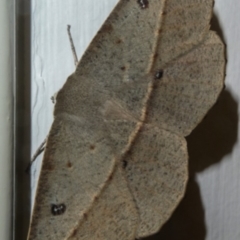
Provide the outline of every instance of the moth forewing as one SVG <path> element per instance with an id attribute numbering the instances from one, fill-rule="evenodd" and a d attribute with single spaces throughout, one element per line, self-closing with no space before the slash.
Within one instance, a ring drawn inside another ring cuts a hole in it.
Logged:
<path id="1" fill-rule="evenodd" d="M 127 0 L 120 0 L 89 46 L 79 63 L 76 70 L 68 79 L 58 94 L 54 114 L 54 120 L 47 142 L 29 235 L 29 240 L 56 239 L 120 239 L 129 240 L 150 235 L 158 231 L 171 215 L 184 194 L 187 180 L 187 147 L 184 137 L 189 134 L 204 116 L 216 100 L 223 86 L 225 60 L 223 44 L 214 32 L 209 31 L 209 22 L 211 18 L 213 0 L 153 0 L 149 1 Z M 104 222 L 101 224 L 101 216 Z"/>

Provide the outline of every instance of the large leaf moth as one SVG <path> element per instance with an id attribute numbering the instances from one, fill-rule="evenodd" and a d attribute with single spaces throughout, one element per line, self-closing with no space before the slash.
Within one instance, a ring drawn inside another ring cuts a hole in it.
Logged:
<path id="1" fill-rule="evenodd" d="M 213 0 L 120 0 L 89 46 L 79 63 L 75 71 L 68 79 L 57 95 L 53 122 L 47 142 L 29 234 L 29 240 L 52 239 L 121 239 L 128 240 L 145 237 L 157 232 L 170 216 L 184 194 L 187 178 L 187 148 L 185 138 L 202 119 L 215 102 L 223 86 L 225 61 L 224 56 L 224 47 L 217 34 L 209 30 L 209 24 L 212 14 Z"/>

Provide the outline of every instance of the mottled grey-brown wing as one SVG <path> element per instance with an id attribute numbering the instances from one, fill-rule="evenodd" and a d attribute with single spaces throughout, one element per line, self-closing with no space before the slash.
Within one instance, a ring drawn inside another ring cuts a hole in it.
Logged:
<path id="1" fill-rule="evenodd" d="M 121 0 L 93 40 L 79 64 L 75 73 L 71 75 L 57 96 L 54 114 L 54 122 L 51 128 L 44 156 L 34 208 L 29 236 L 30 240 L 58 240 L 65 239 L 91 207 L 96 196 L 100 194 L 113 170 L 116 160 L 120 158 L 136 134 L 149 91 L 149 82 L 143 83 L 130 88 L 126 87 L 125 91 L 119 92 L 119 88 L 123 83 L 131 86 L 145 75 L 148 69 L 153 47 L 156 42 L 154 35 L 159 15 L 163 6 L 161 1 L 152 1 L 147 11 L 142 10 L 137 2 Z M 51 211 L 52 204 L 59 205 L 63 204 L 66 208 L 64 212 L 59 215 L 53 215 Z M 117 116 L 117 121 L 111 121 L 113 107 L 115 111 L 114 116 Z"/>
<path id="2" fill-rule="evenodd" d="M 71 234 L 68 240 L 79 240 L 77 239 L 86 240 L 105 240 L 109 239 L 114 240 L 133 240 L 135 239 L 137 227 L 139 222 L 139 218 L 135 203 L 132 199 L 132 196 L 127 185 L 126 179 L 123 176 L 121 168 L 116 168 L 111 177 L 109 178 L 107 183 L 99 197 L 95 199 L 95 201 L 92 207 L 84 217 L 80 222 L 79 220 L 79 226 L 72 230 Z"/>
<path id="3" fill-rule="evenodd" d="M 210 26 L 210 21 L 212 16 L 213 6 L 213 0 L 165 0 L 165 2 L 161 18 L 161 23 L 159 31 L 159 39 L 157 45 L 155 55 L 156 53 L 155 66 L 158 67 L 162 67 L 170 63 L 174 59 L 185 53 L 201 42 L 202 42 L 208 33 Z"/>
<path id="4" fill-rule="evenodd" d="M 215 102 L 223 86 L 225 65 L 224 52 L 224 46 L 219 37 L 213 32 L 209 31 L 209 23 L 212 11 L 212 0 L 194 1 L 188 0 L 184 1 L 170 0 L 165 2 L 156 54 L 153 62 L 151 74 L 161 72 L 162 77 L 156 77 L 148 103 L 144 122 L 157 132 L 145 130 L 144 124 L 136 139 L 123 163 L 127 165 L 126 171 L 130 188 L 140 213 L 141 221 L 138 230 L 137 237 L 142 237 L 150 235 L 156 232 L 170 216 L 184 194 L 187 177 L 187 149 L 183 137 L 189 134 L 202 119 Z M 180 147 L 172 149 L 171 145 Z M 181 165 L 175 167 L 177 163 Z"/>
<path id="5" fill-rule="evenodd" d="M 123 162 L 123 164 L 130 189 L 134 197 L 140 216 L 140 221 L 136 237 L 141 238 L 153 234 L 159 230 L 162 225 L 166 222 L 181 199 L 183 197 L 188 176 L 187 162 L 188 158 L 186 143 L 185 139 L 174 134 L 168 131 L 163 130 L 153 126 L 145 125 L 140 132 Z"/>
<path id="6" fill-rule="evenodd" d="M 156 122 L 160 127 L 184 136 L 188 135 L 202 119 L 215 102 L 223 86 L 225 68 L 224 45 L 216 33 L 209 31 L 213 8 L 213 0 L 166 0 L 164 5 L 161 24 L 159 32 L 158 41 L 155 52 L 156 52 L 152 67 L 152 72 L 155 73 L 161 70 L 163 76 L 161 80 L 155 82 L 151 99 L 148 107 L 149 111 L 148 122 Z"/>
<path id="7" fill-rule="evenodd" d="M 174 145 L 178 136 L 186 136 L 201 119 L 214 102 L 223 84 L 223 69 L 224 65 L 222 44 L 215 34 L 208 32 L 213 0 L 157 0 L 147 1 L 121 0 L 94 39 L 85 53 L 78 66 L 75 73 L 69 77 L 66 83 L 58 94 L 54 113 L 55 117 L 50 133 L 43 162 L 31 226 L 30 240 L 59 240 L 64 239 L 71 234 L 73 229 L 77 229 L 79 222 L 95 205 L 94 199 L 99 196 L 105 187 L 109 187 L 107 181 L 113 172 L 114 166 L 131 146 L 138 134 L 139 129 L 146 123 L 151 127 L 157 127 L 157 132 L 171 132 L 166 141 Z M 170 198 L 170 204 L 163 214 L 170 213 L 175 201 L 175 207 L 184 190 L 180 188 L 172 196 L 179 196 L 171 200 L 170 194 L 161 195 L 161 181 L 150 178 L 149 183 L 162 199 Z M 165 217 L 158 217 L 154 215 L 153 221 L 154 227 L 150 228 L 142 223 L 137 236 L 151 234 Z M 52 204 L 63 204 L 67 207 L 61 215 L 53 216 L 51 212 Z M 151 212 L 157 202 L 155 197 L 149 206 L 148 210 L 140 209 L 139 216 L 145 216 L 150 219 L 147 211 Z M 139 206 L 143 206 L 145 200 L 143 194 L 138 198 L 132 184 L 130 188 Z M 140 173 L 129 170 L 128 175 L 140 180 L 138 185 L 144 187 Z M 162 79 L 154 79 L 155 73 L 160 69 L 164 71 Z M 179 161 L 183 163 L 182 169 L 186 169 L 185 156 L 186 152 L 182 151 L 182 157 Z M 181 186 L 185 184 L 186 176 L 178 181 Z M 163 153 L 168 155 L 169 150 L 167 145 Z M 147 8 L 142 9 L 144 2 L 148 2 Z M 170 172 L 173 178 L 177 175 L 175 171 Z M 206 60 L 211 63 L 212 73 L 210 66 L 205 64 Z M 151 134 L 147 134 L 146 140 L 151 138 Z M 143 145 L 138 146 L 136 141 L 136 151 Z M 205 79 L 208 72 L 211 77 Z M 157 160 L 162 161 L 161 155 Z M 144 156 L 149 153 L 147 149 Z M 199 63 L 201 68 L 196 68 Z M 142 81 L 146 76 L 146 82 Z M 146 161 L 145 157 L 140 159 Z"/>
<path id="8" fill-rule="evenodd" d="M 222 42 L 215 32 L 209 31 L 204 40 L 198 45 L 193 48 L 187 53 L 170 62 L 163 67 L 163 77 L 158 81 L 156 81 L 148 107 L 149 109 L 147 118 L 149 123 L 157 125 L 161 128 L 166 129 L 179 135 L 186 136 L 192 131 L 203 118 L 216 101 L 224 85 L 225 60 L 224 55 L 224 46 Z M 154 66 L 156 69 L 159 67 L 156 62 Z"/>

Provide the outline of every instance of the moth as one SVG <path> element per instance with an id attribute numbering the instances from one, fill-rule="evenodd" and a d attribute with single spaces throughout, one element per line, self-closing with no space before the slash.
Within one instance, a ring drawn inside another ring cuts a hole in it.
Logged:
<path id="1" fill-rule="evenodd" d="M 216 33 L 210 30 L 210 21 L 212 14 L 213 0 L 120 0 L 94 38 L 79 62 L 75 72 L 68 79 L 57 95 L 53 123 L 47 141 L 28 238 L 30 240 L 57 240 L 94 239 L 98 240 L 115 239 L 128 240 L 139 239 L 156 233 L 169 218 L 184 195 L 188 174 L 188 156 L 185 138 L 203 118 L 216 101 L 223 87 L 225 66 L 224 45 Z"/>

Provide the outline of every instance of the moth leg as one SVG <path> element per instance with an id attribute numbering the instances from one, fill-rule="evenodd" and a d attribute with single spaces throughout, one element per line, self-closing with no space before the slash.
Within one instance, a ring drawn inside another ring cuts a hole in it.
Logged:
<path id="1" fill-rule="evenodd" d="M 57 94 L 58 92 L 57 92 L 50 98 L 53 104 L 57 103 L 56 102 L 56 100 Z"/>
<path id="2" fill-rule="evenodd" d="M 32 158 L 26 169 L 26 172 L 29 173 L 31 168 L 32 164 L 43 151 L 44 151 L 47 139 L 47 136 L 37 149 Z"/>
<path id="3" fill-rule="evenodd" d="M 45 149 L 46 142 L 47 140 L 47 136 L 37 149 L 32 157 L 30 162 L 27 167 L 25 171 L 28 173 L 30 172 L 31 166 L 32 164 L 37 158 Z M 54 104 L 56 103 L 56 99 L 57 95 L 58 92 L 56 92 L 51 98 L 52 103 Z"/>
<path id="4" fill-rule="evenodd" d="M 46 142 L 47 140 L 47 136 L 37 149 L 32 157 L 30 162 L 27 167 L 25 171 L 28 173 L 30 172 L 31 166 L 32 164 L 37 158 L 45 149 Z M 51 98 L 52 103 L 54 104 L 56 103 L 56 99 L 57 95 L 58 92 L 56 92 Z"/>
<path id="5" fill-rule="evenodd" d="M 77 68 L 78 60 L 77 55 L 74 44 L 70 29 L 71 29 L 71 26 L 69 25 L 67 25 L 67 30 L 69 39 L 72 52 L 74 60 L 74 63 Z"/>
<path id="6" fill-rule="evenodd" d="M 29 173 L 32 163 L 36 160 L 39 155 L 44 151 L 47 139 L 47 136 L 45 139 L 40 145 L 37 149 L 32 158 L 26 169 L 26 172 Z M 67 30 L 70 43 L 71 48 L 73 55 L 75 67 L 76 65 L 77 67 L 78 61 L 77 55 L 73 40 L 70 29 L 71 29 L 71 26 L 69 25 L 67 25 Z M 56 102 L 56 100 L 57 94 L 59 92 L 56 92 L 51 98 L 53 104 L 57 103 Z"/>

